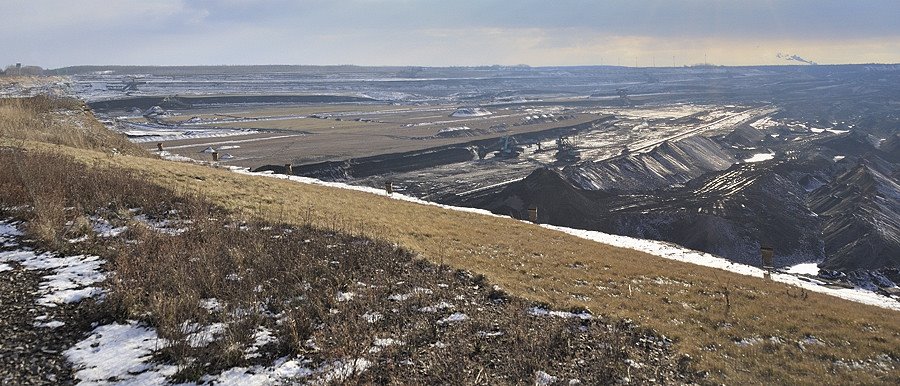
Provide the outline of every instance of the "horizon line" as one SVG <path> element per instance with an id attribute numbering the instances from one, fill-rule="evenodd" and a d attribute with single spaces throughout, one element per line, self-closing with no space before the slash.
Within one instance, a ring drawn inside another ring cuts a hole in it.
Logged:
<path id="1" fill-rule="evenodd" d="M 687 64 L 678 66 L 637 66 L 602 64 L 539 65 L 519 64 L 491 64 L 469 65 L 433 65 L 367 64 L 287 64 L 281 63 L 259 64 L 123 64 L 77 64 L 51 68 L 44 68 L 45 72 L 74 67 L 260 67 L 271 66 L 294 67 L 357 67 L 380 68 L 404 67 L 409 68 L 483 68 L 487 67 L 520 68 L 566 68 L 589 67 L 627 68 L 640 69 L 656 68 L 663 69 L 700 68 L 706 67 L 721 68 L 766 67 L 803 67 L 836 66 L 879 65 L 885 66 L 900 65 L 900 62 L 870 62 L 866 63 L 818 63 L 814 64 L 800 63 L 766 64 L 731 65 L 722 64 L 704 63 Z M 22 63 L 22 66 L 33 66 L 33 64 Z"/>

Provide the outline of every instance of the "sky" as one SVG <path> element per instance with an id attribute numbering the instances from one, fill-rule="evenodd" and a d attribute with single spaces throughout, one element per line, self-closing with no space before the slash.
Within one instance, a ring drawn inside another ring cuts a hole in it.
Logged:
<path id="1" fill-rule="evenodd" d="M 571 65 L 676 66 L 703 63 L 730 65 L 876 63 L 900 63 L 900 0 L 593 0 L 442 0 L 44 0 L 3 0 L 0 10 L 0 66 L 17 62 L 48 68 L 92 64 L 199 65 L 242 64 L 330 64 L 448 66 L 528 64 L 534 66 Z"/>

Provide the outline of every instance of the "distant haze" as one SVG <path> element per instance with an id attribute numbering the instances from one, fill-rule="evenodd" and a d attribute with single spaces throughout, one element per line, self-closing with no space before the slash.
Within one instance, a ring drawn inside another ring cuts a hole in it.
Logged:
<path id="1" fill-rule="evenodd" d="M 748 1 L 714 0 L 611 0 L 607 1 L 567 0 L 548 1 L 526 0 L 303 0 L 193 0 L 6 0 L 0 8 L 0 65 L 20 62 L 49 68 L 80 64 L 145 64 L 168 65 L 215 64 L 332 64 L 441 66 L 490 64 L 668 66 L 708 62 L 723 65 L 873 63 L 900 63 L 900 0 L 843 1 L 821 0 L 770 0 Z"/>

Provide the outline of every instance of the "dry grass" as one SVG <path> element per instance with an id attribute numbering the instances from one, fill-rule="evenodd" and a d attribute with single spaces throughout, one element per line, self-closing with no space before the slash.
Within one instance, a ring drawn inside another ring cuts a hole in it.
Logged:
<path id="1" fill-rule="evenodd" d="M 33 141 L 78 148 L 135 155 L 140 156 L 147 153 L 120 135 L 114 134 L 93 118 L 82 102 L 75 99 L 42 96 L 27 98 L 0 98 L 0 137 L 10 140 Z"/>
<path id="2" fill-rule="evenodd" d="M 58 153 L 5 148 L 0 154 L 0 162 L 11 167 L 0 170 L 0 206 L 26 221 L 29 236 L 38 239 L 42 248 L 103 255 L 112 271 L 107 299 L 101 305 L 100 319 L 144 320 L 168 342 L 157 354 L 157 359 L 179 365 L 175 381 L 190 381 L 237 366 L 266 365 L 283 356 L 305 357 L 313 368 L 339 360 L 364 359 L 373 364 L 369 370 L 352 374 L 345 382 L 359 384 L 518 384 L 531 381 L 537 371 L 546 370 L 563 379 L 578 379 L 589 384 L 609 384 L 624 378 L 643 383 L 657 381 L 686 382 L 695 378 L 686 364 L 670 353 L 670 342 L 629 322 L 573 319 L 528 315 L 530 304 L 490 285 L 484 277 L 423 261 L 391 244 L 348 234 L 336 224 L 330 229 L 240 221 L 191 192 L 175 193 L 124 169 L 86 166 Z M 99 236 L 90 227 L 101 219 L 112 226 L 128 228 L 118 236 Z M 260 331 L 266 331 L 278 339 L 263 345 L 253 344 Z M 441 320 L 453 313 L 465 314 L 465 322 L 446 322 Z M 222 325 L 219 333 L 204 329 Z"/>
<path id="3" fill-rule="evenodd" d="M 43 76 L 21 75 L 22 76 L 14 75 L 2 75 L 0 78 L 0 86 L 4 86 L 14 84 L 21 85 L 25 87 L 38 87 L 53 83 L 66 81 L 66 77 L 56 76 Z"/>
<path id="4" fill-rule="evenodd" d="M 113 157 L 90 151 L 59 148 L 54 149 L 85 164 L 126 169 L 173 190 L 194 192 L 221 207 L 253 219 L 329 227 L 341 222 L 344 229 L 362 229 L 367 234 L 391 241 L 433 261 L 481 273 L 511 293 L 535 301 L 551 303 L 556 307 L 581 306 L 597 314 L 630 319 L 675 339 L 677 351 L 691 355 L 696 367 L 710 372 L 713 381 L 731 383 L 843 384 L 854 383 L 897 384 L 900 380 L 900 321 L 896 312 L 850 302 L 769 281 L 668 260 L 629 250 L 610 247 L 512 220 L 444 210 L 438 208 L 392 200 L 368 194 L 293 183 L 287 181 L 237 175 L 224 170 L 136 157 Z M 765 341 L 772 337 L 783 343 L 762 343 L 746 346 L 735 344 L 735 340 L 759 338 Z M 53 149 L 40 143 L 18 144 L 30 149 Z M 823 344 L 800 344 L 811 335 Z"/>
<path id="5" fill-rule="evenodd" d="M 710 371 L 714 379 L 732 383 L 774 382 L 797 383 L 853 383 L 858 382 L 887 383 L 898 378 L 897 362 L 900 357 L 900 322 L 895 312 L 800 290 L 786 285 L 669 260 L 629 250 L 610 247 L 516 221 L 450 211 L 365 194 L 264 178 L 243 176 L 206 167 L 124 157 L 108 158 L 98 157 L 108 164 L 135 170 L 164 185 L 199 192 L 213 202 L 252 218 L 277 219 L 299 224 L 306 222 L 308 208 L 312 208 L 312 223 L 327 227 L 339 222 L 395 242 L 427 258 L 484 274 L 514 294 L 559 306 L 582 306 L 600 314 L 628 318 L 678 340 L 677 349 L 694 357 L 699 367 Z M 736 345 L 735 339 L 776 337 L 787 342 L 772 352 Z M 855 368 L 839 364 L 854 361 L 866 362 L 887 354 L 895 370 L 878 371 L 875 366 Z M 826 344 L 801 346 L 796 343 L 812 335 Z M 86 162 L 95 162 L 99 158 L 85 152 L 71 153 Z M 728 307 L 723 292 L 731 294 Z"/>

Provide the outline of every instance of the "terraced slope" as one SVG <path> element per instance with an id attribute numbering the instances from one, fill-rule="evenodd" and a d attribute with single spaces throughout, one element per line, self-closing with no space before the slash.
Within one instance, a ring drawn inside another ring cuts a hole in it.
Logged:
<path id="1" fill-rule="evenodd" d="M 774 173 L 755 164 L 733 166 L 722 172 L 710 173 L 691 181 L 685 187 L 628 194 L 614 194 L 576 188 L 553 170 L 538 169 L 524 180 L 512 184 L 499 193 L 482 196 L 464 204 L 519 218 L 527 218 L 527 207 L 538 207 L 540 222 L 582 229 L 596 230 L 621 235 L 673 242 L 690 248 L 715 254 L 743 264 L 760 265 L 759 250 L 760 243 L 776 246 L 775 265 L 781 266 L 824 259 L 818 235 L 818 218 L 807 208 L 803 188 L 785 175 Z"/>
<path id="2" fill-rule="evenodd" d="M 595 190 L 630 191 L 647 190 L 684 183 L 707 172 L 725 170 L 737 161 L 733 156 L 726 152 L 715 142 L 702 136 L 694 136 L 682 140 L 665 142 L 646 153 L 628 155 L 608 161 L 582 163 L 564 168 L 563 174 L 577 185 L 585 189 Z"/>
<path id="3" fill-rule="evenodd" d="M 840 269 L 846 267 L 854 267 L 858 269 L 875 270 L 900 266 L 900 185 L 897 181 L 900 176 L 900 171 L 875 156 L 870 159 L 864 159 L 851 169 L 837 178 L 831 183 L 815 191 L 810 198 L 811 208 L 824 217 L 823 235 L 825 242 L 825 249 L 828 256 L 822 267 L 829 269 Z"/>

